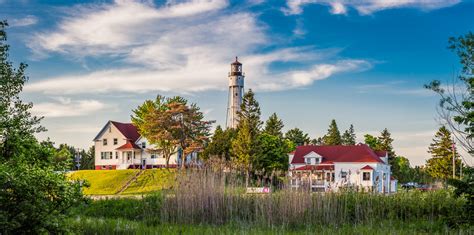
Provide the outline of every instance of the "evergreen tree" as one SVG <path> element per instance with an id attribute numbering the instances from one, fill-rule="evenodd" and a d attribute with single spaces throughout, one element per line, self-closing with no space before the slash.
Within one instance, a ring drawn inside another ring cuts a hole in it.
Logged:
<path id="1" fill-rule="evenodd" d="M 316 146 L 324 145 L 324 142 L 322 137 L 317 137 L 319 138 L 312 139 L 310 142 L 311 145 L 318 145 Z"/>
<path id="2" fill-rule="evenodd" d="M 288 130 L 285 135 L 285 139 L 289 140 L 295 144 L 296 146 L 300 146 L 306 144 L 310 142 L 310 139 L 308 135 L 298 128 L 294 128 L 289 130 Z"/>
<path id="3" fill-rule="evenodd" d="M 214 157 L 216 157 L 227 160 L 230 160 L 231 156 L 231 150 L 232 142 L 236 135 L 236 131 L 230 128 L 223 131 L 220 125 L 218 125 L 211 139 L 211 141 L 206 147 L 203 152 L 203 157 L 207 159 Z"/>
<path id="4" fill-rule="evenodd" d="M 453 148 L 454 142 L 453 143 L 451 132 L 444 126 L 442 126 L 435 135 L 432 144 L 431 142 L 428 152 L 433 156 L 427 162 L 427 171 L 432 177 L 440 179 L 445 179 L 452 178 L 453 168 Z M 454 147 L 455 152 L 456 150 L 455 159 L 455 166 L 459 166 L 461 162 L 457 153 L 455 146 Z M 460 172 L 456 172 L 457 175 Z"/>
<path id="5" fill-rule="evenodd" d="M 80 168 L 81 170 L 94 169 L 95 167 L 95 147 L 93 144 L 86 153 L 82 155 L 80 163 Z"/>
<path id="6" fill-rule="evenodd" d="M 352 124 L 351 124 L 349 129 L 345 131 L 343 135 L 342 136 L 342 144 L 345 145 L 355 145 L 356 143 L 356 137 L 354 128 Z"/>
<path id="7" fill-rule="evenodd" d="M 328 132 L 323 138 L 324 145 L 340 145 L 342 144 L 342 140 L 340 132 L 337 125 L 336 121 L 333 119 L 330 124 L 328 131 Z"/>
<path id="8" fill-rule="evenodd" d="M 277 113 L 273 113 L 266 122 L 265 124 L 264 133 L 265 133 L 276 136 L 280 138 L 283 138 L 282 127 L 283 129 L 284 125 L 281 119 L 280 120 L 276 114 Z"/>
<path id="9" fill-rule="evenodd" d="M 243 100 L 241 106 L 241 111 L 238 113 L 239 117 L 239 121 L 240 123 L 245 122 L 249 125 L 250 131 L 255 138 L 260 131 L 260 130 L 262 123 L 260 116 L 261 116 L 261 113 L 258 101 L 255 98 L 255 94 L 250 88 L 249 91 L 244 94 Z"/>
<path id="10" fill-rule="evenodd" d="M 389 160 L 390 162 L 395 157 L 395 153 L 392 146 L 393 140 L 391 137 L 391 133 L 389 132 L 387 128 L 385 128 L 381 133 L 379 137 L 378 136 L 378 141 L 379 145 L 377 146 L 376 150 L 380 150 L 387 151 Z"/>
<path id="11" fill-rule="evenodd" d="M 237 134 L 235 138 L 232 142 L 233 161 L 242 169 L 246 171 L 246 186 L 249 182 L 250 174 L 253 169 L 253 165 L 252 165 L 256 158 L 259 150 L 257 137 L 258 137 L 262 123 L 260 119 L 261 114 L 259 104 L 255 99 L 254 94 L 251 89 L 243 96 L 243 102 L 241 106 L 241 110 L 239 113 L 239 124 Z"/>

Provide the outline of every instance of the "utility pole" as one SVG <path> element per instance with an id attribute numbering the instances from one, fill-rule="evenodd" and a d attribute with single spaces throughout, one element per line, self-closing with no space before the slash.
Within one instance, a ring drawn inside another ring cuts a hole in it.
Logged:
<path id="1" fill-rule="evenodd" d="M 452 160 L 453 158 L 452 162 L 453 166 L 452 164 L 453 174 L 453 180 L 455 177 L 455 167 L 456 169 L 455 160 L 455 144 L 454 139 L 453 137 L 452 148 L 453 155 Z"/>

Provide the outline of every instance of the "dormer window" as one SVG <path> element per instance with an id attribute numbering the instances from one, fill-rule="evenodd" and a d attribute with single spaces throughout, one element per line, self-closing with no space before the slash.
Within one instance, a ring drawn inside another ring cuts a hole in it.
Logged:
<path id="1" fill-rule="evenodd" d="M 305 161 L 306 159 L 306 164 L 311 164 L 311 158 L 306 158 Z"/>
<path id="2" fill-rule="evenodd" d="M 321 162 L 321 158 L 317 157 L 315 159 L 315 164 L 320 164 Z"/>

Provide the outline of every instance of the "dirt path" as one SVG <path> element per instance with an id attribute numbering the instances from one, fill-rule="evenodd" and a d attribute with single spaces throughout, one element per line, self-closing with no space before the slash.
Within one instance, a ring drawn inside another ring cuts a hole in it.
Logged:
<path id="1" fill-rule="evenodd" d="M 127 189 L 133 181 L 135 181 L 144 171 L 142 168 L 138 173 L 127 182 L 119 191 L 114 194 L 117 195 L 121 193 Z"/>

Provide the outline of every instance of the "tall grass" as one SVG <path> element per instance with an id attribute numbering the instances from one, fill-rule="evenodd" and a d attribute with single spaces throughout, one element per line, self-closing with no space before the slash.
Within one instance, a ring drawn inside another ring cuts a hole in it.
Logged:
<path id="1" fill-rule="evenodd" d="M 435 229 L 441 224 L 452 224 L 465 202 L 463 199 L 454 198 L 450 191 L 420 192 L 401 192 L 391 195 L 350 192 L 330 193 L 312 193 L 292 190 L 284 188 L 270 194 L 246 194 L 242 175 L 231 173 L 215 172 L 208 170 L 191 170 L 177 175 L 176 184 L 171 190 L 139 199 L 120 199 L 97 201 L 88 206 L 79 209 L 79 214 L 83 216 L 134 220 L 143 222 L 150 226 L 161 224 L 196 225 L 218 225 L 255 226 L 265 228 L 302 228 L 307 227 L 361 225 L 376 226 L 383 221 L 398 223 L 422 221 L 424 225 L 431 224 Z"/>

